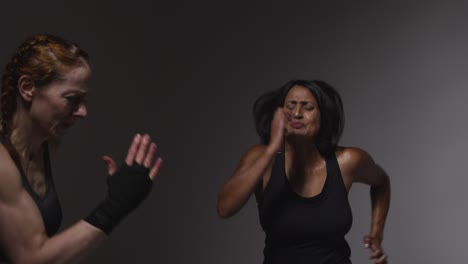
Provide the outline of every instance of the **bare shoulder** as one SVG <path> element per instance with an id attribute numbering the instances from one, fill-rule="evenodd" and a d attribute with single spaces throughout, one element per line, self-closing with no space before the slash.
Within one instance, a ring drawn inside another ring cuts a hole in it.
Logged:
<path id="1" fill-rule="evenodd" d="M 362 149 L 353 147 L 339 147 L 336 152 L 337 159 L 342 172 L 345 177 L 353 182 L 358 182 L 365 183 L 371 185 L 379 185 L 384 183 L 388 180 L 388 176 L 385 172 L 379 165 L 375 163 L 371 155 Z"/>
<path id="2" fill-rule="evenodd" d="M 27 193 L 23 187 L 20 174 L 8 152 L 2 144 L 0 144 L 0 247 L 7 256 L 15 262 L 27 263 L 23 261 L 14 261 L 16 260 L 23 259 L 34 250 L 39 247 L 38 244 L 42 244 L 47 237 L 43 221 L 39 210 L 31 196 Z"/>
<path id="3" fill-rule="evenodd" d="M 347 169 L 354 169 L 374 163 L 372 158 L 369 153 L 364 150 L 360 148 L 354 147 L 338 147 L 336 151 L 337 160 L 340 166 Z"/>

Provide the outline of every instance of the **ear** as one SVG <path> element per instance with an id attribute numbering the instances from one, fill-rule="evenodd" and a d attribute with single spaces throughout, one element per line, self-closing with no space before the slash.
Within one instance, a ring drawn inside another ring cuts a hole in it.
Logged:
<path id="1" fill-rule="evenodd" d="M 19 93 L 23 99 L 24 100 L 28 102 L 32 101 L 33 95 L 35 90 L 35 86 L 33 81 L 30 76 L 26 75 L 21 75 L 19 79 L 18 80 L 18 87 Z"/>

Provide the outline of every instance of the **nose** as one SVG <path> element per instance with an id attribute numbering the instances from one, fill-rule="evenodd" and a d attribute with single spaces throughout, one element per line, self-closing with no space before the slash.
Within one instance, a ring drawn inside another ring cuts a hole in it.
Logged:
<path id="1" fill-rule="evenodd" d="M 74 116 L 82 118 L 86 117 L 87 113 L 87 109 L 85 105 L 86 104 L 80 104 L 76 109 L 73 114 Z"/>
<path id="2" fill-rule="evenodd" d="M 298 104 L 293 110 L 292 112 L 294 117 L 297 118 L 301 118 L 302 116 L 302 110 L 300 105 Z"/>

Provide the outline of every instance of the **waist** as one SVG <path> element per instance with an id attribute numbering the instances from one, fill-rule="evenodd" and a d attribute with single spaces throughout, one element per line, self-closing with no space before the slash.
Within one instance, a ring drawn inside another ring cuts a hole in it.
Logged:
<path id="1" fill-rule="evenodd" d="M 351 263 L 349 258 L 351 254 L 349 246 L 344 238 L 339 241 L 323 241 L 322 244 L 315 242 L 303 243 L 292 245 L 286 247 L 274 246 L 266 244 L 264 251 L 264 264 L 278 264 L 282 263 L 295 264 L 340 264 Z"/>

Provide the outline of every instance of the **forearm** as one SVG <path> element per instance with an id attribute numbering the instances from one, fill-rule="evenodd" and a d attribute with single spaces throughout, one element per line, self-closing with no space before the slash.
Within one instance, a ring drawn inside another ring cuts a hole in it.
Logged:
<path id="1" fill-rule="evenodd" d="M 377 238 L 381 241 L 383 240 L 384 228 L 385 223 L 387 215 L 389 209 L 390 199 L 390 182 L 387 176 L 386 180 L 383 184 L 376 186 L 372 186 L 370 192 L 371 196 L 372 210 L 371 229 L 370 236 Z"/>
<path id="2" fill-rule="evenodd" d="M 153 163 L 156 147 L 155 143 L 151 142 L 149 136 L 145 134 L 142 138 L 138 134 L 134 139 L 130 147 L 124 164 L 118 170 L 111 158 L 107 156 L 109 178 L 107 178 L 108 191 L 106 196 L 87 217 L 56 235 L 48 237 L 44 228 L 44 223 L 39 210 L 29 194 L 25 192 L 19 175 L 8 171 L 0 175 L 7 179 L 0 183 L 0 187 L 8 186 L 0 190 L 0 207 L 0 247 L 12 263 L 42 264 L 71 263 L 78 263 L 92 251 L 99 246 L 118 223 L 144 200 L 150 192 L 153 180 L 159 172 L 162 160 L 158 159 Z M 15 177 L 7 178 L 10 174 Z"/>
<path id="3" fill-rule="evenodd" d="M 103 242 L 107 237 L 103 232 L 84 221 L 79 221 L 79 222 L 70 227 L 58 234 L 49 238 L 39 237 L 35 238 L 29 246 L 31 248 L 25 248 L 20 252 L 14 252 L 13 259 L 14 263 L 46 263 L 51 264 L 72 263 L 79 263 Z"/>
<path id="4" fill-rule="evenodd" d="M 218 197 L 218 214 L 222 217 L 229 217 L 236 213 L 247 201 L 261 180 L 264 173 L 273 160 L 276 153 L 268 148 L 265 148 L 260 151 L 259 155 L 247 163 L 239 167 L 234 174 L 224 185 Z"/>

